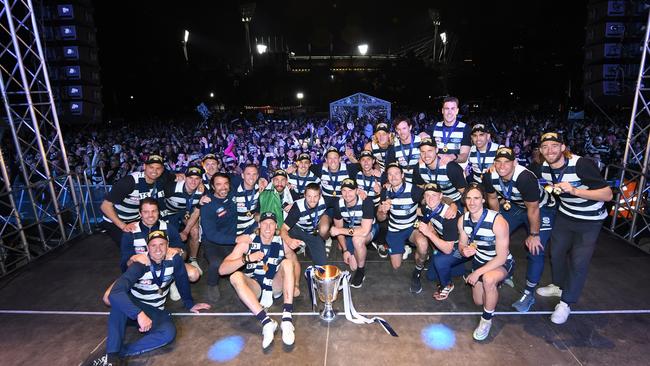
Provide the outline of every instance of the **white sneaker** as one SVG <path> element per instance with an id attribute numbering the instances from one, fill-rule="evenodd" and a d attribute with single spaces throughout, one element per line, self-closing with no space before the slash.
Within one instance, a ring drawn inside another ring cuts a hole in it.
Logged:
<path id="1" fill-rule="evenodd" d="M 548 286 L 542 287 L 537 288 L 536 293 L 541 296 L 546 297 L 560 297 L 562 294 L 562 290 L 557 286 L 553 284 L 549 284 Z"/>
<path id="2" fill-rule="evenodd" d="M 174 301 L 179 301 L 181 298 L 181 296 L 178 290 L 175 282 L 173 282 L 170 287 L 169 290 L 169 295 L 171 300 Z"/>
<path id="3" fill-rule="evenodd" d="M 473 338 L 478 341 L 481 341 L 487 338 L 488 335 L 491 328 L 492 321 L 490 320 L 486 320 L 481 317 L 479 323 L 477 327 L 473 333 Z"/>
<path id="4" fill-rule="evenodd" d="M 263 339 L 262 343 L 263 349 L 267 349 L 273 342 L 274 338 L 274 334 L 278 328 L 278 324 L 275 320 L 271 319 L 271 321 L 265 325 L 263 327 L 262 331 Z"/>
<path id="5" fill-rule="evenodd" d="M 294 344 L 295 340 L 295 332 L 294 334 L 295 329 L 293 323 L 288 321 L 282 321 L 280 326 L 282 331 L 282 338 L 283 342 L 285 345 L 290 346 Z"/>
<path id="6" fill-rule="evenodd" d="M 570 314 L 570 306 L 565 303 L 561 301 L 556 305 L 556 306 L 554 311 L 551 316 L 551 321 L 556 324 L 562 324 L 566 322 Z"/>
<path id="7" fill-rule="evenodd" d="M 303 242 L 301 242 L 300 246 L 297 248 L 296 253 L 297 255 L 304 254 L 305 254 L 305 252 L 306 244 Z"/>
<path id="8" fill-rule="evenodd" d="M 273 293 L 272 291 L 264 290 L 262 293 L 260 301 L 260 305 L 266 309 L 270 308 L 273 304 Z"/>
<path id="9" fill-rule="evenodd" d="M 104 355 L 92 361 L 93 362 L 89 364 L 92 366 L 105 366 L 109 365 L 107 360 L 107 356 L 105 353 Z"/>
<path id="10" fill-rule="evenodd" d="M 203 272 L 199 265 L 197 261 L 193 260 L 194 261 L 190 261 L 189 264 L 194 267 L 198 270 L 200 276 L 203 276 Z"/>
<path id="11" fill-rule="evenodd" d="M 405 251 L 402 256 L 402 260 L 406 260 L 411 253 L 412 253 L 412 249 L 410 245 L 405 245 Z"/>

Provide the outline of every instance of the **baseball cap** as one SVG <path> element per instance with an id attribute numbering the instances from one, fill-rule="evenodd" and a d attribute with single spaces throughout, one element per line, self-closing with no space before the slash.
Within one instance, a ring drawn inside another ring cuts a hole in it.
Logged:
<path id="1" fill-rule="evenodd" d="M 162 156 L 153 154 L 150 154 L 145 162 L 145 164 L 155 164 L 155 163 L 163 165 L 164 164 L 164 160 Z"/>
<path id="2" fill-rule="evenodd" d="M 513 149 L 509 147 L 500 147 L 497 151 L 495 156 L 495 160 L 499 158 L 505 158 L 511 161 L 515 161 L 515 155 Z"/>
<path id="3" fill-rule="evenodd" d="M 358 185 L 356 181 L 350 178 L 347 178 L 343 180 L 341 184 L 341 188 L 357 189 L 358 187 Z"/>
<path id="4" fill-rule="evenodd" d="M 186 177 L 193 176 L 197 176 L 201 177 L 203 172 L 201 168 L 193 166 L 194 167 L 189 167 L 186 171 L 185 175 Z"/>
<path id="5" fill-rule="evenodd" d="M 160 230 L 157 230 L 150 232 L 147 237 L 147 243 L 154 239 L 159 238 L 166 239 L 164 240 L 169 241 L 168 237 L 165 231 Z"/>

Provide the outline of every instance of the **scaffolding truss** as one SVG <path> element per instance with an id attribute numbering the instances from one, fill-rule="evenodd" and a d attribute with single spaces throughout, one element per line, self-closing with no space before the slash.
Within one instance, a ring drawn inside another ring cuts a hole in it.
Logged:
<path id="1" fill-rule="evenodd" d="M 639 71 L 629 125 L 623 162 L 623 166 L 609 166 L 606 172 L 606 178 L 610 180 L 616 180 L 618 189 L 616 196 L 610 224 L 608 230 L 650 254 L 650 214 L 648 210 L 648 194 L 650 190 L 649 168 L 650 160 L 650 65 L 648 58 L 650 54 L 650 14 L 649 12 L 645 30 L 645 37 L 641 43 L 642 51 Z"/>
<path id="2" fill-rule="evenodd" d="M 0 10 L 0 89 L 4 106 L 2 127 L 6 131 L 0 156 L 0 275 L 6 274 L 59 246 L 85 230 L 81 219 L 82 207 L 77 203 L 81 185 L 78 177 L 70 174 L 66 153 L 57 115 L 37 22 L 31 0 L 3 0 Z"/>
<path id="3" fill-rule="evenodd" d="M 330 119 L 333 121 L 350 122 L 362 118 L 374 123 L 381 121 L 389 121 L 391 117 L 391 103 L 382 99 L 362 93 L 357 93 L 330 103 Z"/>

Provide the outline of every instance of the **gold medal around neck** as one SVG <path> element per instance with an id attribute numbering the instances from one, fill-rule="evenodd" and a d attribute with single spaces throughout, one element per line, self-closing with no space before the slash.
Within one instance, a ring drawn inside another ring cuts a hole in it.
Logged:
<path id="1" fill-rule="evenodd" d="M 332 196 L 334 197 L 338 196 L 337 195 L 336 191 L 333 191 Z"/>
<path id="2" fill-rule="evenodd" d="M 478 245 L 476 242 L 470 242 L 468 246 L 473 248 L 476 249 L 477 249 Z"/>
<path id="3" fill-rule="evenodd" d="M 263 269 L 265 273 L 268 272 L 269 267 L 268 266 L 265 262 L 263 265 Z"/>
<path id="4" fill-rule="evenodd" d="M 414 228 L 417 229 L 419 228 L 420 224 L 420 220 L 417 220 L 417 218 L 413 225 Z"/>
<path id="5" fill-rule="evenodd" d="M 253 215 L 254 214 L 250 211 L 247 211 L 246 214 L 247 217 L 252 217 Z"/>
<path id="6" fill-rule="evenodd" d="M 445 144 L 445 146 L 443 146 L 442 151 L 446 153 L 447 151 L 448 153 L 448 148 Z"/>
<path id="7" fill-rule="evenodd" d="M 189 220 L 190 216 L 190 215 L 189 213 L 185 213 L 184 217 L 184 221 L 185 219 L 186 221 Z"/>
<path id="8" fill-rule="evenodd" d="M 503 209 L 506 211 L 509 211 L 511 208 L 512 207 L 510 202 L 509 201 L 505 201 L 503 205 Z"/>

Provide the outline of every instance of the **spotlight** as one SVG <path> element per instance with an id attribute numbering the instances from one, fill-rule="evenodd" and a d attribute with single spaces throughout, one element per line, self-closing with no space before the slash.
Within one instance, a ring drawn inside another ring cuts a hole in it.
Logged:
<path id="1" fill-rule="evenodd" d="M 456 341 L 454 331 L 444 325 L 440 324 L 431 324 L 423 329 L 421 332 L 421 338 L 424 343 L 430 348 L 436 350 L 449 350 L 454 347 Z"/>
<path id="2" fill-rule="evenodd" d="M 245 346 L 245 341 L 243 337 L 239 336 L 230 336 L 223 338 L 213 344 L 210 348 L 208 352 L 208 358 L 213 361 L 220 362 L 227 362 L 232 360 L 236 358 L 241 352 Z"/>
<path id="3" fill-rule="evenodd" d="M 264 44 L 257 44 L 257 46 L 256 46 L 258 54 L 261 54 L 259 55 L 266 53 L 267 49 L 267 46 Z"/>
<path id="4" fill-rule="evenodd" d="M 185 30 L 184 33 L 184 43 L 187 43 L 189 39 L 189 34 L 191 33 L 187 30 Z"/>
<path id="5" fill-rule="evenodd" d="M 443 44 L 447 44 L 447 37 L 446 32 L 442 32 L 440 35 L 441 40 Z"/>
<path id="6" fill-rule="evenodd" d="M 303 92 L 299 92 L 296 94 L 296 98 L 300 100 L 301 100 L 305 97 L 304 96 Z"/>
<path id="7" fill-rule="evenodd" d="M 367 45 L 369 44 L 361 44 L 359 45 L 358 46 L 358 50 L 361 55 L 366 55 L 368 51 L 369 46 Z"/>
<path id="8" fill-rule="evenodd" d="M 214 92 L 210 92 L 209 96 L 211 97 L 209 98 L 214 98 L 215 94 L 214 96 Z"/>

